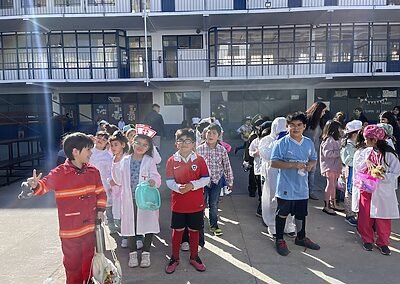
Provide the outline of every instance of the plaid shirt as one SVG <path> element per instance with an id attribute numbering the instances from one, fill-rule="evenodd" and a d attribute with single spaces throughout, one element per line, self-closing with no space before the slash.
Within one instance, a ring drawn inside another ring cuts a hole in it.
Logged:
<path id="1" fill-rule="evenodd" d="M 209 169 L 210 176 L 213 183 L 217 184 L 224 174 L 226 181 L 229 186 L 233 186 L 233 174 L 228 155 L 226 150 L 223 146 L 218 143 L 214 149 L 210 148 L 207 144 L 208 143 L 204 143 L 197 147 L 197 153 L 204 158 Z"/>

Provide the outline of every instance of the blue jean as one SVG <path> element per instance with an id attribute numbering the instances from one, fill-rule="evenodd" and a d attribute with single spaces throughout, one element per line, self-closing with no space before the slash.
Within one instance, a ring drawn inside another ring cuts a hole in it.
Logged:
<path id="1" fill-rule="evenodd" d="M 218 226 L 217 221 L 218 223 L 218 209 L 219 199 L 221 188 L 221 179 L 217 184 L 213 183 L 209 186 L 204 187 L 204 200 L 205 204 L 207 204 L 209 208 L 209 219 L 210 227 L 216 227 Z"/>

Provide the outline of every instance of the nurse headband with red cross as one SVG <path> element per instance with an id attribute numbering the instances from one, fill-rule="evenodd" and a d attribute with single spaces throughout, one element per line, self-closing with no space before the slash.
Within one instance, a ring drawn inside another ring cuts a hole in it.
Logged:
<path id="1" fill-rule="evenodd" d="M 135 128 L 136 130 L 136 134 L 141 134 L 149 137 L 152 138 L 156 135 L 157 132 L 150 127 L 149 125 L 141 124 L 136 124 Z"/>

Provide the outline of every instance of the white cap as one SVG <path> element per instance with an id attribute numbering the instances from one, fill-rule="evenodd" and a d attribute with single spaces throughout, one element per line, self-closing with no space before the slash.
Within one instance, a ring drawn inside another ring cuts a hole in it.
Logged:
<path id="1" fill-rule="evenodd" d="M 345 131 L 346 134 L 357 131 L 361 129 L 362 129 L 363 123 L 359 120 L 352 120 L 346 124 Z"/>
<path id="2" fill-rule="evenodd" d="M 198 117 L 193 117 L 192 120 L 192 124 L 195 125 L 200 123 L 201 119 Z"/>

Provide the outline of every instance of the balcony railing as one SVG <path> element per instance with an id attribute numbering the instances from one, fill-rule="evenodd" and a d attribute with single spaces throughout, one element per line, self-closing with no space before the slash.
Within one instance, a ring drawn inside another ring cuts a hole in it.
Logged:
<path id="1" fill-rule="evenodd" d="M 288 8 L 338 6 L 369 6 L 373 7 L 377 6 L 400 5 L 400 0 L 13 0 L 0 0 L 0 16 L 38 15 L 55 14 L 90 14 L 137 13 L 143 11 L 144 7 L 144 1 L 147 1 L 147 9 L 150 13 L 155 12 L 199 12 L 252 10 L 269 9 Z"/>
<path id="2" fill-rule="evenodd" d="M 146 75 L 146 62 L 144 53 L 133 58 L 118 57 L 118 50 L 111 52 L 106 51 L 98 52 L 64 52 L 60 51 L 54 52 L 43 49 L 37 50 L 3 51 L 0 63 L 0 80 L 90 80 L 94 79 L 101 80 L 125 79 L 130 78 L 142 80 L 178 80 L 182 79 L 199 80 L 214 78 L 280 78 L 318 76 L 324 76 L 328 74 L 342 73 L 367 74 L 393 72 L 400 72 L 400 52 L 385 52 L 386 47 L 380 48 L 376 45 L 374 54 L 360 54 L 356 55 L 345 53 L 334 56 L 328 56 L 321 54 L 299 54 L 291 57 L 289 50 L 279 50 L 276 55 L 255 50 L 251 52 L 233 54 L 220 52 L 209 59 L 209 52 L 205 50 L 193 50 L 189 49 L 177 50 L 152 51 L 148 53 L 148 75 Z"/>

